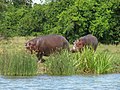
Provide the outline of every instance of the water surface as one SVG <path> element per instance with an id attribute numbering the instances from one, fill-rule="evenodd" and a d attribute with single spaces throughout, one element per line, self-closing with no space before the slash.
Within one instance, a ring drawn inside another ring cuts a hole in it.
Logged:
<path id="1" fill-rule="evenodd" d="M 109 74 L 107 75 L 89 76 L 84 75 L 86 76 L 81 75 L 77 76 L 50 76 L 44 75 L 40 76 L 26 77 L 10 77 L 0 76 L 0 90 L 120 90 L 120 74 Z"/>

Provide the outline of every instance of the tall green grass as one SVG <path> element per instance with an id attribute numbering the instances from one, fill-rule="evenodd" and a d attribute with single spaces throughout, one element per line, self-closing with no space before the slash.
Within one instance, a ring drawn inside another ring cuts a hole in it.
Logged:
<path id="1" fill-rule="evenodd" d="M 4 49 L 2 53 L 0 55 L 0 74 L 4 75 L 15 76 L 29 76 L 36 75 L 37 73 L 37 63 L 35 57 L 27 53 L 23 50 L 16 50 Z"/>
<path id="2" fill-rule="evenodd" d="M 79 53 L 73 53 L 66 51 L 63 50 L 62 52 L 57 54 L 51 55 L 48 59 L 45 64 L 47 69 L 46 73 L 52 75 L 65 75 L 82 74 L 100 74 L 111 73 L 113 68 L 112 65 L 112 59 L 113 59 L 112 55 L 111 55 L 106 52 L 95 52 L 92 50 L 88 48 L 86 48 L 81 52 L 83 53 L 77 52 Z"/>
<path id="3" fill-rule="evenodd" d="M 114 58 L 112 62 L 114 62 L 112 64 L 113 68 L 112 72 L 115 73 L 120 73 L 120 52 L 116 52 L 118 53 L 112 53 L 114 56 Z"/>
<path id="4" fill-rule="evenodd" d="M 45 63 L 46 69 L 46 73 L 52 75 L 71 75 L 75 74 L 74 62 L 74 58 L 73 57 L 75 56 L 71 56 L 71 53 L 65 50 L 61 51 L 61 53 L 57 53 L 50 56 Z"/>
<path id="5" fill-rule="evenodd" d="M 94 51 L 88 48 L 86 48 L 81 52 L 83 53 L 76 53 L 75 56 L 76 56 L 75 59 L 76 63 L 75 64 L 76 69 L 76 73 L 82 73 L 97 74 L 102 74 L 111 73 L 112 69 L 113 69 L 112 64 L 112 62 L 113 56 L 106 52 L 97 52 L 99 51 L 94 52 Z"/>

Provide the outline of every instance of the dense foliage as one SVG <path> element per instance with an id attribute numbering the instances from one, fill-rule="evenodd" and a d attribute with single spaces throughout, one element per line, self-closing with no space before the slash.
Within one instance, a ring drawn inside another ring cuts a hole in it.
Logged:
<path id="1" fill-rule="evenodd" d="M 58 34 L 62 34 L 64 36 L 71 42 L 77 38 L 90 33 L 94 35 L 98 38 L 100 42 L 107 43 L 113 43 L 120 42 L 120 0 L 46 0 L 46 3 L 42 4 L 36 4 L 32 5 L 32 0 L 0 0 L 0 36 L 2 35 L 7 37 L 18 36 L 25 36 L 32 35 L 36 36 L 46 34 L 54 33 Z"/>
<path id="2" fill-rule="evenodd" d="M 4 49 L 1 49 L 2 52 L 0 52 L 0 75 L 13 76 L 30 76 L 37 75 L 37 64 L 36 60 L 35 55 L 30 55 L 32 54 L 27 53 L 23 50 L 22 49 L 18 50 L 15 48 L 14 48 L 15 50 L 10 49 L 10 48 L 8 49 L 7 47 L 7 50 L 5 46 Z"/>
<path id="3" fill-rule="evenodd" d="M 47 70 L 46 70 L 47 72 L 45 73 L 52 75 L 69 75 L 86 74 L 101 74 L 112 73 L 113 69 L 114 71 L 113 60 L 112 62 L 113 58 L 116 62 L 115 58 L 112 57 L 114 56 L 107 52 L 97 52 L 99 51 L 94 52 L 94 51 L 88 48 L 85 48 L 82 53 L 74 53 L 74 54 L 70 52 L 66 51 L 61 51 L 63 52 L 53 55 L 51 55 L 45 63 Z"/>

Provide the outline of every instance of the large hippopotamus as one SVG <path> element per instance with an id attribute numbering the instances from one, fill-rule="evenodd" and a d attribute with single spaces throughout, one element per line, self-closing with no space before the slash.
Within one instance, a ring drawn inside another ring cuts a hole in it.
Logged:
<path id="1" fill-rule="evenodd" d="M 65 49 L 69 50 L 69 43 L 66 39 L 66 38 L 60 35 L 48 35 L 44 36 L 41 36 L 33 39 L 27 42 L 25 46 L 27 50 L 28 49 L 30 51 L 32 52 L 30 53 L 36 52 L 36 56 L 37 56 L 39 62 L 41 62 L 41 63 L 45 61 L 46 60 L 42 59 L 42 56 L 48 56 L 53 53 L 57 51 L 57 52 L 61 50 L 61 49 Z"/>
<path id="2" fill-rule="evenodd" d="M 94 50 L 95 52 L 98 45 L 98 39 L 94 36 L 90 34 L 87 35 L 80 38 L 75 41 L 73 47 L 71 49 L 72 52 L 75 52 L 80 51 L 81 53 L 81 51 L 85 46 L 92 47 Z"/>

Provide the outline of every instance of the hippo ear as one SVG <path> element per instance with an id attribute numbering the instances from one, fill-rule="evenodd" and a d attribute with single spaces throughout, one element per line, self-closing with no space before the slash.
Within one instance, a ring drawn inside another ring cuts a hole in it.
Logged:
<path id="1" fill-rule="evenodd" d="M 74 41 L 73 43 L 75 46 L 76 42 L 80 41 L 79 40 L 78 39 Z"/>
<path id="2" fill-rule="evenodd" d="M 25 43 L 25 47 L 29 47 L 31 45 L 28 43 L 29 42 Z"/>

